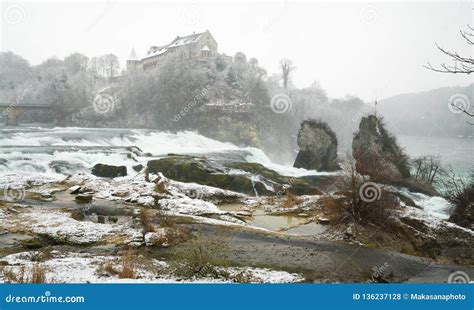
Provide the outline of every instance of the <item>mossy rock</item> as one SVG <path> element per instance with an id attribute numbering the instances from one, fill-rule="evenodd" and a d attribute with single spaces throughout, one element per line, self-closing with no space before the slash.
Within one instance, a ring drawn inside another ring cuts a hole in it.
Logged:
<path id="1" fill-rule="evenodd" d="M 268 180 L 272 182 L 276 183 L 280 185 L 287 185 L 290 187 L 288 188 L 293 194 L 300 195 L 319 195 L 323 193 L 319 190 L 315 180 L 319 178 L 309 178 L 307 179 L 299 177 L 290 177 L 281 175 L 277 172 L 266 167 L 261 164 L 257 163 L 239 162 L 232 163 L 226 164 L 227 167 L 244 171 L 253 174 L 262 176 Z"/>
<path id="2" fill-rule="evenodd" d="M 212 167 L 203 159 L 187 156 L 172 155 L 168 157 L 156 160 L 152 160 L 147 163 L 148 172 L 155 173 L 161 172 L 165 177 L 182 182 L 191 182 L 246 194 L 251 195 L 255 194 L 255 190 L 260 195 L 269 195 L 274 193 L 268 190 L 262 183 L 258 182 L 253 183 L 250 179 L 242 175 L 237 175 L 227 174 L 224 170 Z"/>
<path id="3" fill-rule="evenodd" d="M 32 250 L 41 248 L 46 245 L 44 241 L 38 238 L 33 238 L 31 239 L 21 240 L 20 243 L 23 248 L 28 249 Z"/>

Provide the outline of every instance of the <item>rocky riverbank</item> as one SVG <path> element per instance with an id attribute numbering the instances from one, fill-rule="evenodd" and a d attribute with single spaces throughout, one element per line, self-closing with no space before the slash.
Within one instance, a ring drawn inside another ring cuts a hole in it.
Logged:
<path id="1" fill-rule="evenodd" d="M 443 198 L 414 193 L 399 187 L 375 183 L 376 197 L 372 202 L 359 201 L 364 208 L 383 208 L 383 215 L 373 209 L 371 218 L 354 218 L 349 211 L 355 193 L 344 186 L 344 172 L 301 177 L 289 177 L 258 164 L 235 162 L 218 162 L 202 157 L 171 155 L 149 161 L 147 166 L 133 176 L 110 178 L 97 177 L 89 173 L 74 174 L 60 182 L 38 183 L 27 185 L 25 198 L 20 201 L 3 201 L 0 205 L 1 230 L 0 235 L 0 260 L 3 271 L 3 281 L 14 281 L 42 267 L 48 282 L 166 282 L 183 281 L 216 282 L 361 282 L 372 281 L 373 269 L 388 264 L 383 274 L 376 277 L 375 282 L 444 282 L 450 270 L 463 270 L 472 275 L 474 232 L 448 222 L 437 216 L 433 205 L 451 207 Z"/>

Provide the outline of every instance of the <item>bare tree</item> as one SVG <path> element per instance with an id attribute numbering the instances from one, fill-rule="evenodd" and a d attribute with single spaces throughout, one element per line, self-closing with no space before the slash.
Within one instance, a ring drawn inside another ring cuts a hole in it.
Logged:
<path id="1" fill-rule="evenodd" d="M 433 156 L 427 155 L 429 156 L 422 156 L 415 158 L 411 161 L 411 165 L 413 169 L 413 176 L 416 181 L 420 181 L 431 185 L 438 182 L 441 174 L 444 174 L 444 170 L 442 169 L 441 164 L 439 157 Z"/>
<path id="2" fill-rule="evenodd" d="M 97 57 L 93 57 L 90 61 L 89 66 L 96 74 L 105 78 L 111 78 L 119 74 L 120 68 L 120 64 L 116 55 L 112 54 L 107 54 Z"/>
<path id="3" fill-rule="evenodd" d="M 450 51 L 442 47 L 435 43 L 437 48 L 444 54 L 450 57 L 454 64 L 450 65 L 443 63 L 438 67 L 433 67 L 429 61 L 425 67 L 431 70 L 436 72 L 457 74 L 458 73 L 465 74 L 469 74 L 474 72 L 474 60 L 471 55 L 466 57 L 460 56 L 456 51 Z M 474 45 L 474 29 L 471 25 L 467 25 L 468 31 L 460 30 L 461 35 L 468 45 Z"/>
<path id="4" fill-rule="evenodd" d="M 283 86 L 286 90 L 288 87 L 288 83 L 291 72 L 295 70 L 295 67 L 290 59 L 285 59 L 287 58 L 280 60 L 280 65 L 282 72 Z"/>
<path id="5" fill-rule="evenodd" d="M 429 61 L 424 67 L 428 69 L 436 72 L 456 74 L 470 74 L 474 72 L 474 58 L 472 58 L 472 55 L 465 57 L 460 55 L 455 51 L 450 51 L 442 47 L 435 43 L 437 48 L 444 54 L 448 56 L 453 62 L 452 66 L 443 62 L 439 67 L 434 67 Z M 460 34 L 467 44 L 471 46 L 471 52 L 472 50 L 472 45 L 474 45 L 474 28 L 467 24 L 468 30 L 460 30 Z M 457 109 L 470 117 L 474 117 L 474 114 L 466 109 L 468 108 L 456 106 L 455 104 L 451 104 L 453 108 Z M 474 123 L 467 122 L 472 125 Z"/>
<path id="6" fill-rule="evenodd" d="M 116 55 L 112 54 L 108 54 L 103 56 L 106 70 L 106 76 L 107 78 L 111 78 L 119 74 L 120 70 L 120 64 Z"/>

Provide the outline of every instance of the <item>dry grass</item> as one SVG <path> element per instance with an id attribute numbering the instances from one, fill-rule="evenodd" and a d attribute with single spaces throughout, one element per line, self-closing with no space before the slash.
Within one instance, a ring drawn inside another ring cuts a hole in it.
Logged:
<path id="1" fill-rule="evenodd" d="M 156 184 L 155 190 L 157 193 L 164 194 L 168 193 L 167 187 L 168 185 L 168 181 L 164 180 L 159 180 Z"/>
<path id="2" fill-rule="evenodd" d="M 118 274 L 118 272 L 114 266 L 112 262 L 105 262 L 99 266 L 97 270 L 98 273 L 107 275 L 108 276 L 113 276 Z"/>
<path id="3" fill-rule="evenodd" d="M 227 241 L 221 237 L 207 237 L 201 236 L 189 241 L 178 248 L 175 253 L 173 259 L 173 264 L 176 275 L 187 278 L 196 277 L 201 277 L 228 278 L 229 274 L 220 268 L 230 266 L 227 257 L 230 251 L 230 247 Z"/>
<path id="4" fill-rule="evenodd" d="M 18 268 L 4 268 L 2 273 L 6 283 L 46 283 L 46 270 L 43 265 L 39 264 L 40 263 L 36 263 L 28 268 L 24 265 Z"/>
<path id="5" fill-rule="evenodd" d="M 142 209 L 141 213 L 140 214 L 140 220 L 142 224 L 143 228 L 143 233 L 152 232 L 156 231 L 155 230 L 154 226 L 152 223 L 153 214 L 152 216 L 152 210 L 146 209 Z"/>
<path id="6" fill-rule="evenodd" d="M 322 210 L 319 214 L 330 220 L 331 222 L 332 223 L 338 220 L 342 214 L 346 212 L 343 206 L 341 199 L 337 199 L 333 197 L 329 196 L 328 196 L 321 198 L 319 202 L 322 206 Z"/>
<path id="7" fill-rule="evenodd" d="M 286 199 L 282 204 L 280 207 L 283 208 L 291 208 L 303 202 L 303 200 L 294 194 L 289 191 L 287 191 L 286 194 Z"/>
<path id="8" fill-rule="evenodd" d="M 83 221 L 85 217 L 84 218 L 84 213 L 79 209 L 75 209 L 71 211 L 71 213 L 70 217 L 75 220 L 79 221 Z"/>
<path id="9" fill-rule="evenodd" d="M 117 274 L 119 278 L 128 278 L 132 279 L 136 278 L 135 269 L 136 259 L 135 254 L 134 254 L 132 249 L 128 249 L 123 255 L 121 261 L 121 269 Z"/>
<path id="10" fill-rule="evenodd" d="M 166 213 L 161 210 L 156 210 L 158 211 L 157 215 L 156 215 L 161 227 L 165 228 L 166 227 L 171 228 L 175 228 L 177 223 L 176 222 L 175 218 L 166 214 Z"/>

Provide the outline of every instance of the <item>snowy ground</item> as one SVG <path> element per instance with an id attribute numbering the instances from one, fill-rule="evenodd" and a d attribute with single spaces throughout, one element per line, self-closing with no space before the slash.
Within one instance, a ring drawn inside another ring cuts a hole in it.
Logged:
<path id="1" fill-rule="evenodd" d="M 253 283 L 292 283 L 304 281 L 304 278 L 297 274 L 263 268 L 237 267 L 220 268 L 229 273 L 229 278 L 182 278 L 174 276 L 169 271 L 169 265 L 164 261 L 153 259 L 148 259 L 137 263 L 134 269 L 136 276 L 132 279 L 119 278 L 115 275 L 111 275 L 106 273 L 101 266 L 107 263 L 119 270 L 121 268 L 119 258 L 111 256 L 94 255 L 82 253 L 60 253 L 57 251 L 52 251 L 47 255 L 51 255 L 44 261 L 40 265 L 46 269 L 46 281 L 54 283 L 180 283 L 184 282 L 189 283 L 232 283 L 237 276 L 241 278 L 245 276 L 246 281 Z M 25 266 L 26 270 L 30 270 L 36 262 L 32 261 L 41 253 L 32 251 L 13 254 L 0 259 L 8 265 L 4 267 L 10 272 L 19 273 L 20 267 Z M 0 283 L 6 282 L 4 278 L 0 275 Z"/>

